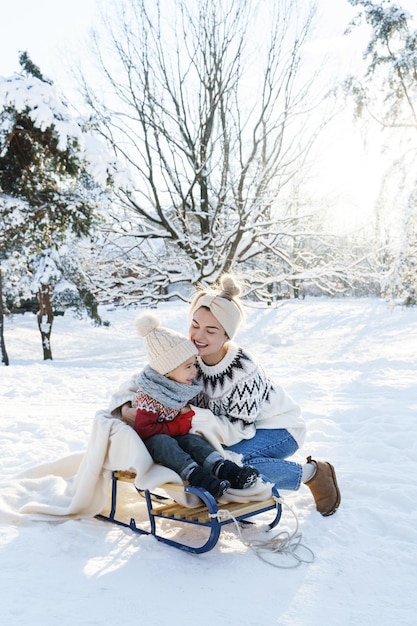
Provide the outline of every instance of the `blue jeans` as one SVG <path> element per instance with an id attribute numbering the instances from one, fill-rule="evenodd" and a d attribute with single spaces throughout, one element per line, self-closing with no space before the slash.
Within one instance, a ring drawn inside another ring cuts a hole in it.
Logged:
<path id="1" fill-rule="evenodd" d="M 297 443 L 287 430 L 283 429 L 257 429 L 254 437 L 247 440 L 243 440 L 238 443 L 225 448 L 236 453 L 243 455 L 243 464 L 253 466 L 270 481 L 276 485 L 277 489 L 294 490 L 298 490 L 301 484 L 302 466 L 297 463 L 285 460 L 297 451 L 298 447 Z"/>
<path id="2" fill-rule="evenodd" d="M 190 434 L 173 437 L 163 434 L 157 434 L 147 439 L 144 443 L 155 462 L 165 466 L 177 472 L 185 481 L 192 469 L 198 465 L 209 472 L 216 463 L 223 460 L 223 456 L 213 449 L 211 445 L 199 435 Z"/>

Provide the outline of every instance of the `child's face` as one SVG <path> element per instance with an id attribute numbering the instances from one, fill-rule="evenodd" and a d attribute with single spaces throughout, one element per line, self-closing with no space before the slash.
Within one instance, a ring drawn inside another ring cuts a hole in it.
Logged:
<path id="1" fill-rule="evenodd" d="M 166 376 L 176 382 L 191 385 L 194 378 L 196 374 L 197 366 L 196 361 L 196 357 L 192 357 L 173 370 L 167 373 Z"/>

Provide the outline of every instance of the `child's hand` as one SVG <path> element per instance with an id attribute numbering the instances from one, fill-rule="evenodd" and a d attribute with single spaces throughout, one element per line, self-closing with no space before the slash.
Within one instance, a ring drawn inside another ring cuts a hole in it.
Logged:
<path id="1" fill-rule="evenodd" d="M 190 405 L 187 405 L 181 408 L 179 413 L 181 414 L 188 413 L 191 409 Z"/>
<path id="2" fill-rule="evenodd" d="M 169 422 L 171 430 L 175 431 L 175 436 L 182 435 L 186 435 L 191 428 L 191 423 L 192 417 L 194 413 L 189 411 L 185 414 L 180 412 L 177 417 L 171 422 Z"/>

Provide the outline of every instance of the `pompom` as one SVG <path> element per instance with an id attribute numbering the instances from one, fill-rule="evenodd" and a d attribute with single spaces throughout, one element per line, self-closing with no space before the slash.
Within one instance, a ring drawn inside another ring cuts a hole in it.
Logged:
<path id="1" fill-rule="evenodd" d="M 224 274 L 221 279 L 221 286 L 224 293 L 232 297 L 239 295 L 241 290 L 239 286 L 235 281 L 234 277 L 229 274 Z"/>
<path id="2" fill-rule="evenodd" d="M 160 326 L 160 322 L 157 316 L 151 313 L 143 313 L 136 318 L 135 323 L 136 330 L 139 336 L 145 337 L 154 330 Z"/>

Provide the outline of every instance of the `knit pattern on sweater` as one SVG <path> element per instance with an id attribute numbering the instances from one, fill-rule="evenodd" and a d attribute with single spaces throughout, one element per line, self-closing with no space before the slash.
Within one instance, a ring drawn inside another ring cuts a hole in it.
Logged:
<path id="1" fill-rule="evenodd" d="M 250 356 L 240 348 L 234 346 L 228 349 L 230 353 L 223 369 L 216 366 L 207 366 L 203 363 L 199 363 L 200 368 L 197 377 L 198 382 L 202 384 L 203 390 L 193 402 L 197 406 L 209 409 L 216 415 L 224 415 L 233 423 L 239 423 L 241 428 L 246 428 L 253 425 L 263 403 L 267 401 L 273 388 L 272 383 L 263 370 Z"/>
<path id="2" fill-rule="evenodd" d="M 142 371 L 138 376 L 136 380 L 137 389 L 132 404 L 132 408 L 139 408 L 146 411 L 157 413 L 159 417 L 158 421 L 173 420 L 178 414 L 180 409 L 187 404 L 200 391 L 201 387 L 195 379 L 191 385 L 176 382 L 157 372 L 148 365 Z"/>
<path id="3" fill-rule="evenodd" d="M 179 412 L 179 408 L 173 408 L 165 406 L 153 398 L 142 391 L 138 391 L 135 395 L 132 405 L 133 408 L 139 409 L 155 413 L 158 415 L 158 422 L 167 421 L 171 421 L 177 416 Z"/>
<path id="4" fill-rule="evenodd" d="M 194 379 L 191 385 L 183 383 L 179 383 L 165 376 L 160 374 L 148 365 L 137 375 L 136 384 L 137 390 L 145 393 L 165 406 L 179 409 L 190 402 L 191 399 L 194 398 L 201 389 L 201 385 Z"/>

